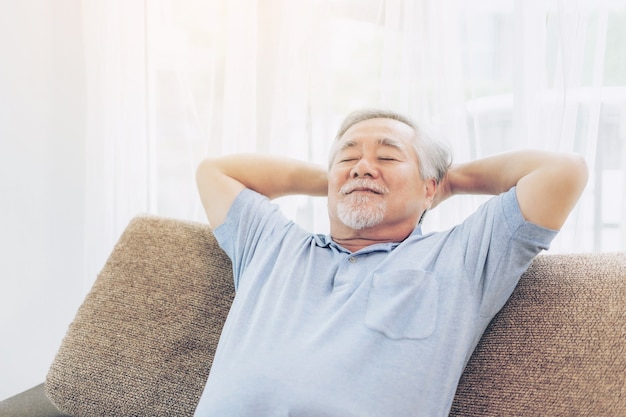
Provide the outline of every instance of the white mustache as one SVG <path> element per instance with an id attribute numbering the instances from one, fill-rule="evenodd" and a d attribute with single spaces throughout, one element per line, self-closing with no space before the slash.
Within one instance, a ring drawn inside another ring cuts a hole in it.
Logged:
<path id="1" fill-rule="evenodd" d="M 383 185 L 379 184 L 372 180 L 360 178 L 353 180 L 348 183 L 344 184 L 339 191 L 339 194 L 347 195 L 356 190 L 369 190 L 379 194 L 384 194 L 388 193 L 388 189 Z"/>

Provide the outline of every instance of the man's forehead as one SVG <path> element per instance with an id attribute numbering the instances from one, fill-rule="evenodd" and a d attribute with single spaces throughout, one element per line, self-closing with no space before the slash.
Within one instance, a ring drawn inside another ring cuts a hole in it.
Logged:
<path id="1" fill-rule="evenodd" d="M 381 147 L 387 147 L 392 148 L 403 151 L 406 151 L 407 149 L 406 143 L 401 140 L 392 137 L 382 136 L 371 136 L 367 137 L 361 136 L 349 138 L 343 138 L 340 140 L 338 150 L 345 150 L 362 146 L 366 142 L 372 141 L 376 146 Z"/>
<path id="2" fill-rule="evenodd" d="M 415 136 L 415 132 L 414 128 L 400 121 L 386 118 L 373 118 L 369 119 L 363 120 L 354 124 L 347 129 L 339 140 L 353 140 L 354 138 L 365 137 L 384 137 L 392 139 L 400 139 L 411 140 Z"/>

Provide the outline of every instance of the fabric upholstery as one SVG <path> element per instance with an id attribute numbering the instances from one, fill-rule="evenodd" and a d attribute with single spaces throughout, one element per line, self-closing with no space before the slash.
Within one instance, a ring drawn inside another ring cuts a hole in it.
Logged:
<path id="1" fill-rule="evenodd" d="M 234 293 L 230 260 L 223 254 L 206 225 L 151 217 L 141 217 L 132 221 L 124 232 L 79 310 L 65 337 L 47 376 L 46 385 L 48 396 L 59 409 L 73 416 L 155 416 L 192 415 L 201 394 L 220 333 Z"/>
<path id="2" fill-rule="evenodd" d="M 626 253 L 616 254 L 544 255 L 538 257 L 522 278 L 510 300 L 491 323 L 473 355 L 460 381 L 451 415 L 462 416 L 626 416 Z"/>
<path id="3" fill-rule="evenodd" d="M 72 416 L 191 416 L 201 394 L 224 320 L 233 297 L 230 261 L 217 245 L 208 226 L 196 223 L 147 216 L 134 219 L 125 231 L 73 321 L 50 369 L 46 383 L 47 395 L 59 409 Z M 541 255 L 523 276 L 510 301 L 492 322 L 463 374 L 451 414 L 457 416 L 626 415 L 626 254 L 586 254 L 582 255 Z"/>

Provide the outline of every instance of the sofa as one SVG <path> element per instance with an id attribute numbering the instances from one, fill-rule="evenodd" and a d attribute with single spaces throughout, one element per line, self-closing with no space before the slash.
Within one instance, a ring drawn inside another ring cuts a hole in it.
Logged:
<path id="1" fill-rule="evenodd" d="M 160 217 L 141 215 L 132 220 L 122 235 L 70 325 L 47 375 L 45 382 L 0 403 L 0 416 L 49 417 L 60 416 L 192 416 L 209 372 L 219 335 L 234 294 L 230 261 L 218 246 L 208 225 Z M 540 254 L 523 276 L 509 301 L 489 325 L 462 375 L 450 416 L 626 416 L 626 253 L 594 253 L 590 254 Z"/>

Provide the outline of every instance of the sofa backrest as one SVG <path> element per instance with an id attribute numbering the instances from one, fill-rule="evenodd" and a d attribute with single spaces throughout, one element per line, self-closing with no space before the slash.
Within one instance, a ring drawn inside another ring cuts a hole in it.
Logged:
<path id="1" fill-rule="evenodd" d="M 230 261 L 218 246 L 209 227 L 202 224 L 142 215 L 133 220 L 124 232 L 70 326 L 47 376 L 46 393 L 59 410 L 73 416 L 115 415 L 152 416 L 191 416 L 203 389 L 220 333 L 234 294 Z M 587 254 L 583 255 L 543 255 L 538 257 L 523 277 L 509 302 L 492 322 L 471 359 L 460 382 L 451 416 L 626 415 L 626 254 Z"/>

